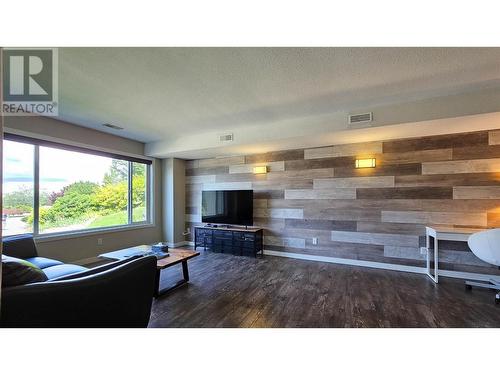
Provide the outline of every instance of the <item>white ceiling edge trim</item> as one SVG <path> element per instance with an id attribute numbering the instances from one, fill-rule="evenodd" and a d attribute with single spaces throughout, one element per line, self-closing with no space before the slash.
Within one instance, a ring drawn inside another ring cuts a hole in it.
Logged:
<path id="1" fill-rule="evenodd" d="M 299 137 L 281 140 L 277 142 L 266 142 L 234 147 L 227 147 L 222 150 L 202 150 L 198 152 L 178 153 L 175 157 L 189 159 L 200 159 L 210 157 L 220 157 L 252 154 L 283 150 L 313 148 L 334 145 L 398 139 L 461 133 L 486 130 L 500 129 L 500 112 L 434 120 L 386 126 L 374 128 L 340 131 L 318 137 Z"/>
<path id="2" fill-rule="evenodd" d="M 500 111 L 498 112 L 450 118 L 383 126 L 373 128 L 357 129 L 340 131 L 319 137 L 313 138 L 297 138 L 284 140 L 282 150 L 297 148 L 307 148 L 321 147 L 333 145 L 379 141 L 449 134 L 462 133 L 485 130 L 500 129 Z M 257 146 L 264 149 L 273 145 L 269 144 Z"/>
<path id="3" fill-rule="evenodd" d="M 283 120 L 273 123 L 226 130 L 234 134 L 234 142 L 228 145 L 221 145 L 217 140 L 222 131 L 212 131 L 204 133 L 188 135 L 180 138 L 145 144 L 145 155 L 156 157 L 174 157 L 192 159 L 259 153 L 296 148 L 305 148 L 318 147 L 335 144 L 362 142 L 389 139 L 414 137 L 500 128 L 500 122 L 494 114 L 500 112 L 500 89 L 476 92 L 373 108 L 361 108 L 318 116 Z M 348 113 L 361 113 L 373 111 L 374 121 L 363 128 L 354 128 L 347 124 Z M 479 120 L 483 114 L 493 115 L 483 122 Z"/>

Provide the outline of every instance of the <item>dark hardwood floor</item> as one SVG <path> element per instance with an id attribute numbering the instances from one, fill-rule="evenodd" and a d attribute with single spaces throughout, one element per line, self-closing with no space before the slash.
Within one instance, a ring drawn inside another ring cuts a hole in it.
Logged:
<path id="1" fill-rule="evenodd" d="M 500 305 L 495 305 L 493 291 L 475 289 L 471 292 L 466 292 L 462 280 L 442 278 L 439 285 L 434 285 L 426 276 L 393 271 L 380 270 L 268 256 L 261 259 L 206 252 L 189 262 L 190 283 L 154 301 L 149 327 L 500 327 Z M 170 283 L 179 278 L 181 273 L 180 267 L 163 271 L 161 283 Z"/>

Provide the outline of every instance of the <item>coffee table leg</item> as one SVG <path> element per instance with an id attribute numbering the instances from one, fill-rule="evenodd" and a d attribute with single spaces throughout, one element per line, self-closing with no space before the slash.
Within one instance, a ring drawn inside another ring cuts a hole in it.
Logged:
<path id="1" fill-rule="evenodd" d="M 172 290 L 177 288 L 188 283 L 189 281 L 189 275 L 187 261 L 182 261 L 182 263 L 183 279 L 174 284 L 173 286 L 162 289 L 160 289 L 160 283 L 161 269 L 157 270 L 156 278 L 155 297 L 156 298 L 157 298 L 167 293 Z"/>
<path id="2" fill-rule="evenodd" d="M 189 275 L 187 261 L 183 261 L 182 264 L 183 277 L 185 282 L 188 282 L 189 280 Z"/>

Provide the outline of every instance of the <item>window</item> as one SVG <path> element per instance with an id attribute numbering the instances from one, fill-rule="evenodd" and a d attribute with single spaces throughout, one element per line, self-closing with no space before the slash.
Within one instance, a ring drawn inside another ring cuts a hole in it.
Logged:
<path id="1" fill-rule="evenodd" d="M 33 223 L 31 214 L 34 210 L 34 146 L 29 144 L 24 144 L 8 141 L 4 141 L 3 146 L 3 188 L 2 225 L 3 235 L 6 236 L 33 232 Z"/>
<path id="2" fill-rule="evenodd" d="M 2 220 L 5 236 L 22 233 L 32 232 L 36 235 L 52 233 L 70 232 L 150 222 L 148 199 L 150 162 L 126 160 L 113 157 L 101 152 L 84 152 L 71 148 L 53 147 L 44 143 L 29 144 L 7 140 L 4 143 L 4 168 L 3 195 L 4 209 Z"/>
<path id="3" fill-rule="evenodd" d="M 45 147 L 40 147 L 39 155 L 40 177 L 39 232 L 44 233 L 80 230 L 90 228 L 97 228 L 128 224 L 128 161 L 113 159 L 106 157 Z"/>

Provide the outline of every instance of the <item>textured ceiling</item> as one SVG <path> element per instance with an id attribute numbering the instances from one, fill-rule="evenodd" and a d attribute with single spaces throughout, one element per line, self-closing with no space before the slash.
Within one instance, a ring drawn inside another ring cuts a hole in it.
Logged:
<path id="1" fill-rule="evenodd" d="M 372 105 L 381 105 L 463 92 L 500 85 L 500 48 L 59 48 L 60 118 L 70 122 L 146 142 L 176 139 L 191 133 L 258 125 L 279 121 L 325 115 L 336 111 Z M 110 123 L 123 127 L 124 131 L 116 131 L 101 127 L 103 123 Z"/>

